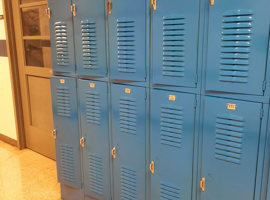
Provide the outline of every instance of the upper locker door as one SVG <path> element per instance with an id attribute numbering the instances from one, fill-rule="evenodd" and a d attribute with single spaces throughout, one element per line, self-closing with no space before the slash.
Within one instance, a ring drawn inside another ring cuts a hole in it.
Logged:
<path id="1" fill-rule="evenodd" d="M 195 95 L 175 92 L 152 90 L 151 95 L 151 159 L 154 163 L 154 173 L 151 177 L 151 200 L 167 199 L 170 200 L 191 199 L 192 187 L 193 156 L 194 132 L 195 102 Z"/>
<path id="2" fill-rule="evenodd" d="M 224 1 L 220 0 L 215 0 L 213 6 L 209 5 L 209 16 L 208 45 L 208 52 L 206 78 L 206 90 L 213 91 L 217 91 L 258 95 L 262 95 L 264 86 L 265 72 L 267 56 L 269 29 L 269 14 L 270 0 L 248 0 L 244 1 L 240 0 L 228 0 Z"/>
<path id="3" fill-rule="evenodd" d="M 109 120 L 107 92 L 108 92 L 107 83 L 103 82 L 84 80 L 78 80 L 79 92 L 80 110 L 81 120 L 81 124 L 82 136 L 84 140 L 83 156 L 84 182 L 85 193 L 86 195 L 99 200 L 106 200 L 110 199 L 110 159 L 109 136 Z"/>
<path id="4" fill-rule="evenodd" d="M 54 123 L 55 132 L 56 136 L 55 142 L 57 167 L 58 175 L 58 180 L 63 184 L 71 186 L 77 188 L 81 188 L 82 183 L 81 178 L 81 162 L 80 149 L 79 138 L 80 140 L 79 132 L 77 102 L 76 79 L 72 78 L 58 77 L 51 77 L 52 102 Z"/>
<path id="5" fill-rule="evenodd" d="M 74 53 L 73 30 L 73 25 L 71 7 L 71 0 L 48 0 L 48 6 L 50 9 L 50 28 L 51 38 L 52 54 L 53 70 L 56 72 L 75 73 L 75 58 Z"/>
<path id="6" fill-rule="evenodd" d="M 75 41 L 76 57 L 77 75 L 84 75 L 104 77 L 107 73 L 107 67 L 106 46 L 105 13 L 105 1 L 101 0 L 72 0 L 75 4 L 76 10 L 76 15 L 74 18 L 74 33 Z"/>
<path id="7" fill-rule="evenodd" d="M 238 200 L 242 199 L 249 200 L 253 200 L 255 188 L 258 148 L 258 144 L 260 135 L 261 113 L 262 104 L 258 103 L 239 101 L 234 100 L 210 97 L 206 97 L 204 105 L 203 137 L 202 164 L 202 172 L 201 176 L 205 178 L 205 192 L 201 193 L 202 200 L 216 199 L 221 200 Z"/>
<path id="8" fill-rule="evenodd" d="M 111 14 L 108 15 L 109 21 L 109 45 L 110 65 L 110 69 L 111 79 L 115 79 L 135 81 L 145 81 L 146 77 L 146 10 L 146 0 L 109 0 L 111 3 Z"/>
<path id="9" fill-rule="evenodd" d="M 123 85 L 112 84 L 112 125 L 113 147 L 115 147 L 115 159 L 113 159 L 114 193 L 114 199 L 117 200 L 123 199 L 145 200 L 145 189 L 146 185 L 145 182 L 146 178 L 145 161 L 145 150 L 146 152 L 145 143 L 146 134 L 145 127 L 145 107 L 146 99 L 145 101 L 146 93 L 145 88 Z"/>
<path id="10" fill-rule="evenodd" d="M 167 0 L 156 0 L 157 5 L 156 10 L 152 10 L 152 19 L 151 23 L 152 29 L 152 71 L 153 84 L 161 84 L 177 86 L 194 87 L 196 86 L 197 72 L 197 62 L 198 40 L 199 14 L 200 0 L 193 0 L 189 1 L 181 0 L 172 0 L 168 2 Z"/>

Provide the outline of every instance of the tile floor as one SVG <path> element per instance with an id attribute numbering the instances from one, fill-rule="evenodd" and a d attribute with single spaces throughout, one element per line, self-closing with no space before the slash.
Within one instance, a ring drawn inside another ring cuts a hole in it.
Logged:
<path id="1" fill-rule="evenodd" d="M 0 142 L 0 200 L 60 200 L 60 186 L 57 182 L 57 178 L 56 165 L 55 161 L 54 161 L 34 152 L 28 149 L 20 150 L 1 141 Z"/>

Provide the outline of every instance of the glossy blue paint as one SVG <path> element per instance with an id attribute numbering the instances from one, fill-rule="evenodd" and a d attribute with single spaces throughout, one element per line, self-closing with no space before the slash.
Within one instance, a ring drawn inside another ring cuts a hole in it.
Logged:
<path id="1" fill-rule="evenodd" d="M 146 186 L 145 182 L 146 178 L 145 160 L 146 156 L 145 154 L 146 150 L 146 133 L 145 129 L 146 125 L 145 123 L 146 117 L 146 89 L 142 87 L 131 86 L 127 85 L 113 84 L 111 85 L 112 119 L 112 144 L 116 149 L 116 157 L 113 161 L 113 172 L 114 182 L 113 186 L 114 190 L 114 199 L 129 199 L 144 200 L 146 197 L 146 192 L 145 190 Z"/>
<path id="2" fill-rule="evenodd" d="M 262 104 L 258 103 L 213 97 L 204 97 L 204 104 L 203 125 L 202 156 L 202 162 L 201 177 L 199 178 L 205 177 L 206 181 L 206 188 L 205 192 L 201 192 L 201 199 L 204 200 L 212 199 L 227 200 L 227 199 L 236 200 L 243 199 L 250 200 L 254 199 L 258 150 L 259 140 L 261 128 L 261 123 L 262 119 L 261 114 Z M 236 108 L 235 110 L 228 109 L 228 104 L 235 104 Z"/>
<path id="3" fill-rule="evenodd" d="M 83 160 L 84 182 L 84 186 L 85 194 L 89 196 L 98 200 L 105 200 L 110 199 L 111 195 L 110 190 L 110 159 L 109 136 L 109 109 L 107 96 L 108 94 L 107 82 L 103 82 L 88 80 L 78 80 L 79 96 L 80 114 L 82 137 L 86 138 L 85 139 L 85 146 L 83 149 Z"/>
<path id="4" fill-rule="evenodd" d="M 70 0 L 48 0 L 48 6 L 50 9 L 51 14 L 50 23 L 50 33 L 52 56 L 52 62 L 54 73 L 70 73 L 75 74 L 75 57 L 74 52 L 73 29 L 73 23 L 72 14 L 70 10 L 71 2 Z"/>
<path id="5" fill-rule="evenodd" d="M 152 23 L 151 21 L 152 36 L 151 40 L 152 46 L 152 84 L 161 84 L 175 86 L 195 87 L 197 82 L 197 58 L 198 44 L 199 22 L 199 14 L 200 0 L 191 1 L 177 0 L 173 0 L 169 2 L 165 0 L 157 0 L 157 7 L 156 11 L 152 11 Z"/>
<path id="6" fill-rule="evenodd" d="M 76 79 L 72 78 L 60 77 L 51 77 L 52 106 L 53 110 L 54 128 L 56 131 L 56 138 L 55 142 L 56 152 L 57 169 L 58 173 L 58 179 L 60 183 L 76 188 L 81 188 L 82 184 L 81 171 L 81 157 L 79 139 L 80 139 L 79 128 L 78 112 L 77 105 L 77 98 Z"/>
<path id="7" fill-rule="evenodd" d="M 115 79 L 133 81 L 146 81 L 146 0 L 137 0 L 136 2 L 132 0 L 112 0 L 112 9 L 111 14 L 108 15 L 109 48 L 110 68 L 110 78 Z"/>
<path id="8" fill-rule="evenodd" d="M 209 14 L 208 18 L 209 28 L 207 33 L 208 41 L 207 52 L 206 75 L 206 91 L 212 91 L 257 95 L 263 95 L 267 55 L 270 18 L 269 14 L 270 1 L 266 0 L 252 1 L 254 0 L 248 0 L 244 2 L 240 0 L 235 0 L 233 1 L 215 1 L 215 6 L 209 6 Z"/>
<path id="9" fill-rule="evenodd" d="M 106 36 L 105 10 L 105 1 L 99 0 L 73 0 L 76 6 L 77 14 L 74 18 L 74 29 L 75 49 L 77 72 L 78 75 L 83 75 L 103 77 L 107 75 Z"/>
<path id="10" fill-rule="evenodd" d="M 151 90 L 151 161 L 155 161 L 155 172 L 151 176 L 151 200 L 164 199 L 191 199 L 192 195 L 193 159 L 195 122 L 196 102 L 196 96 L 193 94 L 155 90 Z"/>

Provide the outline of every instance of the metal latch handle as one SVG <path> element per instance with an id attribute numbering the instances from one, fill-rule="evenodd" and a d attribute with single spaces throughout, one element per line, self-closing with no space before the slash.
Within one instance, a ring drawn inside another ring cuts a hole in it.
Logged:
<path id="1" fill-rule="evenodd" d="M 203 192 L 205 191 L 205 178 L 203 177 L 200 182 L 200 187 Z"/>
<path id="2" fill-rule="evenodd" d="M 74 17 L 76 16 L 76 4 L 74 2 L 71 6 L 71 11 Z"/>
<path id="3" fill-rule="evenodd" d="M 155 165 L 154 161 L 152 161 L 149 166 L 150 171 L 153 175 L 154 173 L 154 163 Z"/>
<path id="4" fill-rule="evenodd" d="M 116 148 L 115 147 L 111 150 L 111 154 L 114 160 L 116 157 Z"/>
<path id="5" fill-rule="evenodd" d="M 56 139 L 56 135 L 57 135 L 56 129 L 55 128 L 52 132 L 52 135 L 54 139 Z"/>
<path id="6" fill-rule="evenodd" d="M 80 144 L 83 149 L 85 146 L 85 138 L 83 136 L 80 140 Z"/>
<path id="7" fill-rule="evenodd" d="M 51 17 L 51 13 L 50 8 L 46 8 L 46 14 L 50 20 Z"/>
<path id="8" fill-rule="evenodd" d="M 154 11 L 155 10 L 157 9 L 157 0 L 151 0 L 151 3 Z"/>
<path id="9" fill-rule="evenodd" d="M 109 15 L 110 14 L 111 14 L 112 5 L 110 4 L 112 4 L 111 1 L 112 0 L 108 0 L 106 3 L 106 7 Z"/>
<path id="10" fill-rule="evenodd" d="M 215 2 L 215 0 L 210 0 L 210 5 L 213 6 L 214 6 Z"/>

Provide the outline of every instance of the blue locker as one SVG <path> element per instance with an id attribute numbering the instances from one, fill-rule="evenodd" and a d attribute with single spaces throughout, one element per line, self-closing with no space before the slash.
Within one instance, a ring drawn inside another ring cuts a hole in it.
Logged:
<path id="1" fill-rule="evenodd" d="M 267 195 L 266 200 L 270 200 L 270 172 L 269 175 L 268 180 L 268 184 Z"/>
<path id="2" fill-rule="evenodd" d="M 109 123 L 108 100 L 108 91 L 106 82 L 101 82 L 89 80 L 78 80 L 81 122 L 82 140 L 83 144 L 84 142 L 83 155 L 84 186 L 85 194 L 90 197 L 99 200 L 106 200 L 110 199 L 110 159 L 109 136 Z"/>
<path id="3" fill-rule="evenodd" d="M 146 200 L 145 191 L 146 183 L 145 185 L 146 176 L 145 161 L 146 157 L 145 153 L 146 149 L 145 146 L 146 132 L 145 127 L 146 113 L 146 92 L 145 88 L 125 85 L 112 84 L 111 88 L 112 94 L 111 98 L 112 104 L 112 140 L 113 147 L 112 154 L 115 155 L 113 160 L 114 194 L 114 200 L 127 199 Z"/>
<path id="4" fill-rule="evenodd" d="M 53 68 L 54 72 L 75 73 L 75 58 L 74 51 L 73 32 L 73 28 L 72 13 L 70 8 L 71 4 L 71 0 L 48 0 L 48 6 L 50 9 L 50 31 L 52 51 L 52 60 Z"/>
<path id="5" fill-rule="evenodd" d="M 238 200 L 242 199 L 249 200 L 253 200 L 255 188 L 259 136 L 260 138 L 262 104 L 258 103 L 211 97 L 205 97 L 203 123 L 203 141 L 202 158 L 201 181 L 201 187 L 205 186 L 205 191 L 201 193 L 201 199 L 204 200 L 214 199 L 225 200 Z"/>
<path id="6" fill-rule="evenodd" d="M 185 200 L 191 199 L 192 190 L 193 159 L 195 120 L 196 98 L 194 94 L 189 94 L 174 92 L 156 90 L 152 90 L 151 95 L 151 164 L 154 170 L 151 177 L 151 200 L 166 199 L 174 200 L 187 199 Z"/>
<path id="7" fill-rule="evenodd" d="M 114 79 L 136 81 L 145 81 L 146 77 L 146 0 L 137 0 L 136 2 L 132 0 L 109 0 L 111 3 L 111 13 L 108 17 L 109 31 L 109 44 L 110 66 L 110 78 Z"/>
<path id="8" fill-rule="evenodd" d="M 267 55 L 270 18 L 269 14 L 270 0 L 248 0 L 244 1 L 240 0 L 228 0 L 226 1 L 215 1 L 213 6 L 209 5 L 209 14 L 208 45 L 207 49 L 208 53 L 206 69 L 206 90 L 211 91 L 218 91 L 232 93 L 237 93 L 257 95 L 263 95 L 265 87 L 265 71 L 267 59 Z"/>
<path id="9" fill-rule="evenodd" d="M 107 75 L 106 37 L 106 33 L 105 26 L 106 28 L 105 19 L 105 2 L 101 0 L 73 0 L 76 6 L 76 15 L 74 18 L 74 28 L 75 46 L 75 50 L 77 70 L 77 75 L 84 75 L 104 77 Z"/>
<path id="10" fill-rule="evenodd" d="M 56 137 L 55 141 L 56 151 L 56 159 L 57 163 L 58 179 L 60 183 L 76 188 L 81 188 L 82 183 L 81 174 L 81 162 L 80 145 L 79 141 L 80 137 L 79 132 L 79 127 L 77 102 L 76 79 L 72 78 L 58 77 L 51 77 L 52 104 L 53 112 L 54 125 Z"/>
<path id="11" fill-rule="evenodd" d="M 194 87 L 196 86 L 197 78 L 197 59 L 198 43 L 199 21 L 199 14 L 200 0 L 189 1 L 181 0 L 173 0 L 169 2 L 166 0 L 157 0 L 157 9 L 152 11 L 152 20 L 151 24 L 152 30 L 152 71 L 153 69 L 152 82 L 154 84 L 160 84 L 177 86 Z"/>

